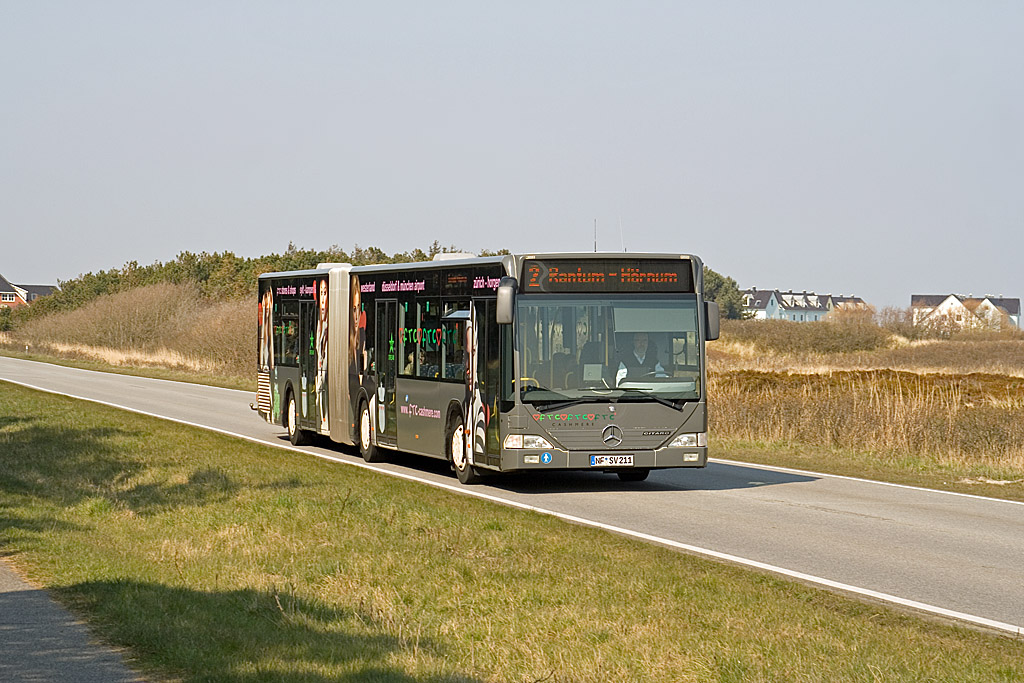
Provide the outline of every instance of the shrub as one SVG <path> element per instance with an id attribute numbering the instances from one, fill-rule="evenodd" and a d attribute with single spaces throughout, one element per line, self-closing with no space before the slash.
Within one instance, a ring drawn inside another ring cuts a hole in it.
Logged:
<path id="1" fill-rule="evenodd" d="M 254 302 L 247 299 L 225 301 L 207 305 L 199 309 L 187 320 L 181 321 L 177 334 L 167 340 L 167 347 L 192 360 L 208 364 L 221 375 L 244 378 L 255 375 L 257 337 L 256 322 L 257 318 Z"/>
<path id="2" fill-rule="evenodd" d="M 849 317 L 831 321 L 802 323 L 780 320 L 722 321 L 723 339 L 750 343 L 762 350 L 793 354 L 810 353 L 843 353 L 874 350 L 888 346 L 890 334 L 863 317 Z"/>
<path id="3" fill-rule="evenodd" d="M 100 297 L 75 311 L 54 314 L 28 322 L 16 332 L 19 342 L 61 353 L 100 358 L 116 364 L 139 364 L 189 368 L 222 376 L 246 378 L 252 374 L 256 347 L 256 317 L 251 299 L 240 299 L 212 302 L 200 296 L 198 287 L 193 285 L 160 283 Z M 126 354 L 103 354 L 103 349 L 130 352 Z"/>
<path id="4" fill-rule="evenodd" d="M 161 283 L 100 297 L 76 310 L 55 314 L 29 321 L 18 329 L 19 337 L 34 345 L 53 343 L 67 343 L 119 349 L 153 349 L 165 345 L 165 341 L 179 332 L 179 326 L 194 314 L 199 305 L 199 291 L 194 285 L 180 285 Z"/>

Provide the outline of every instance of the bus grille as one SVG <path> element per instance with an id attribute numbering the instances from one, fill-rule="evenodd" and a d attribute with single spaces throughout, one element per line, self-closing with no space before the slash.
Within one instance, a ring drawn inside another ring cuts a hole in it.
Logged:
<path id="1" fill-rule="evenodd" d="M 623 428 L 623 440 L 617 450 L 650 450 L 664 446 L 668 438 L 665 434 L 664 427 L 659 424 L 652 428 L 646 427 Z M 570 450 L 598 450 L 602 451 L 608 448 L 602 441 L 602 431 L 597 428 L 592 429 L 554 429 L 550 432 L 562 446 Z M 653 431 L 657 434 L 644 435 L 645 431 Z"/>
<path id="2" fill-rule="evenodd" d="M 269 415 L 271 412 L 271 391 L 270 374 L 267 372 L 259 372 L 257 382 L 257 408 L 259 412 Z"/>

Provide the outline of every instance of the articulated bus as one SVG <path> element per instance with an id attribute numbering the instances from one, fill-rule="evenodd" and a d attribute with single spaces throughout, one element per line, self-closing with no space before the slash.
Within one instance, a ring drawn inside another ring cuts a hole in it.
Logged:
<path id="1" fill-rule="evenodd" d="M 381 461 L 393 450 L 450 460 L 460 482 L 470 485 L 489 473 L 562 470 L 593 470 L 616 474 L 624 481 L 644 480 L 652 468 L 705 467 L 707 460 L 707 430 L 705 341 L 718 338 L 718 304 L 703 301 L 703 265 L 697 256 L 676 254 L 559 253 L 486 257 L 443 254 L 432 262 L 365 266 L 322 264 L 313 270 L 267 273 L 259 277 L 258 380 L 256 408 L 266 421 L 283 426 L 296 446 L 319 433 L 338 443 L 356 446 L 367 462 Z"/>

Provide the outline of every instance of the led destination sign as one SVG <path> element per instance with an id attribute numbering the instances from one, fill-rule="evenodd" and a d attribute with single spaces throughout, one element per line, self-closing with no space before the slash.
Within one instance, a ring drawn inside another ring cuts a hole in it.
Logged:
<path id="1" fill-rule="evenodd" d="M 525 261 L 521 291 L 550 293 L 567 292 L 661 292 L 690 293 L 694 291 L 691 261 L 686 259 L 596 259 L 535 259 Z"/>

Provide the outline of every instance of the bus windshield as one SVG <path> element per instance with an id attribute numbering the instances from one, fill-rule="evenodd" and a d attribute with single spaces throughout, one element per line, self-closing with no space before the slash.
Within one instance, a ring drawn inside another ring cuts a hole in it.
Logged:
<path id="1" fill-rule="evenodd" d="M 517 298 L 517 342 L 520 360 L 520 375 L 517 385 L 521 400 L 527 403 L 572 402 L 590 400 L 655 400 L 675 402 L 699 399 L 701 394 L 701 347 L 698 336 L 697 299 L 693 294 L 522 296 Z"/>

